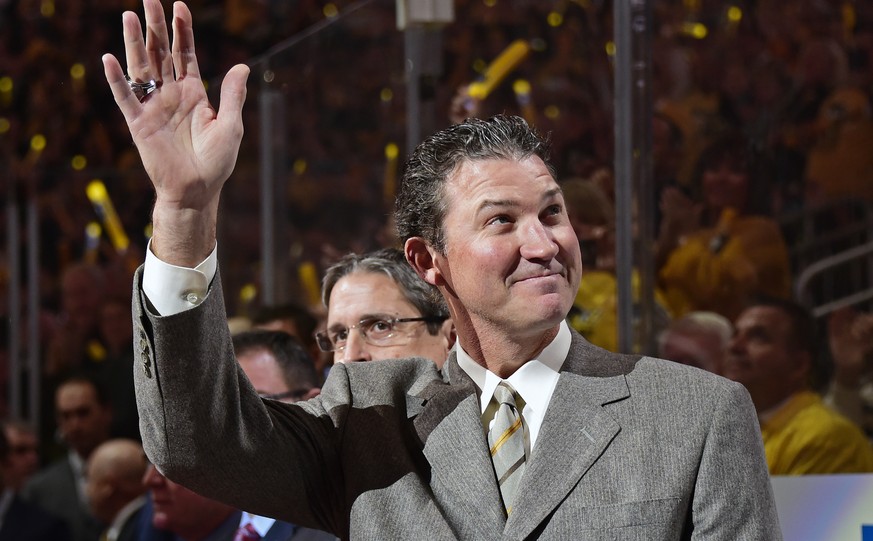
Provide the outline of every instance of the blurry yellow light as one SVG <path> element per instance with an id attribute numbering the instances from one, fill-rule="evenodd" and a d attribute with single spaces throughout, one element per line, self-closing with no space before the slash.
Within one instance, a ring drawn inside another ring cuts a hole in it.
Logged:
<path id="1" fill-rule="evenodd" d="M 546 117 L 553 120 L 558 118 L 560 115 L 560 110 L 557 106 L 553 105 L 549 105 L 544 109 L 544 113 Z"/>
<path id="2" fill-rule="evenodd" d="M 37 152 L 41 152 L 46 146 L 47 142 L 45 137 L 41 134 L 37 134 L 32 137 L 30 144 L 32 150 Z"/>
<path id="3" fill-rule="evenodd" d="M 298 175 L 302 175 L 307 169 L 307 163 L 305 159 L 300 158 L 294 161 L 293 168 L 294 173 Z"/>
<path id="4" fill-rule="evenodd" d="M 563 23 L 563 14 L 553 11 L 548 14 L 547 18 L 547 22 L 550 26 L 555 27 L 561 26 Z"/>
<path id="5" fill-rule="evenodd" d="M 611 57 L 615 55 L 616 53 L 616 47 L 614 42 L 612 41 L 608 41 L 605 46 L 605 48 L 607 55 Z"/>
<path id="6" fill-rule="evenodd" d="M 383 88 L 380 93 L 380 98 L 382 102 L 389 102 L 393 100 L 393 91 L 389 88 Z"/>
<path id="7" fill-rule="evenodd" d="M 0 78 L 0 92 L 4 93 L 11 92 L 13 88 L 13 79 L 7 76 L 3 76 L 5 77 Z"/>
<path id="8" fill-rule="evenodd" d="M 481 58 L 477 58 L 473 63 L 473 70 L 478 73 L 479 73 L 483 72 L 486 68 L 487 67 L 487 63 L 482 59 Z"/>
<path id="9" fill-rule="evenodd" d="M 740 22 L 742 18 L 742 11 L 740 7 L 734 6 L 730 6 L 727 11 L 727 16 L 729 21 L 736 23 Z"/>
<path id="10" fill-rule="evenodd" d="M 494 7 L 497 3 L 497 0 L 483 0 L 484 5 L 490 8 L 490 7 Z"/>
<path id="11" fill-rule="evenodd" d="M 79 171 L 83 170 L 87 165 L 87 159 L 82 155 L 75 155 L 71 161 L 71 165 L 74 170 Z"/>
<path id="12" fill-rule="evenodd" d="M 399 154 L 399 150 L 398 146 L 394 143 L 388 143 L 385 148 L 385 155 L 387 159 L 392 160 L 397 158 Z"/>
<path id="13" fill-rule="evenodd" d="M 144 227 L 144 231 L 143 232 L 146 239 L 150 239 L 152 237 L 153 233 L 153 225 L 150 223 Z"/>
<path id="14" fill-rule="evenodd" d="M 79 63 L 75 63 L 70 69 L 70 75 L 75 79 L 80 79 L 84 77 L 85 73 L 85 69 L 83 64 Z"/>
<path id="15" fill-rule="evenodd" d="M 41 14 L 45 17 L 52 17 L 55 13 L 55 5 L 53 0 L 43 0 L 41 4 L 40 9 Z"/>
<path id="16" fill-rule="evenodd" d="M 529 82 L 524 79 L 517 79 L 513 84 L 513 90 L 516 95 L 525 95 L 529 94 L 531 90 L 531 86 Z"/>
<path id="17" fill-rule="evenodd" d="M 323 11 L 324 16 L 328 18 L 332 18 L 338 16 L 338 10 L 335 4 L 329 3 L 324 6 Z"/>
<path id="18" fill-rule="evenodd" d="M 90 239 L 96 239 L 100 237 L 102 233 L 102 229 L 100 225 L 94 221 L 90 221 L 86 226 L 86 234 Z"/>
<path id="19" fill-rule="evenodd" d="M 251 301 L 255 299 L 257 294 L 257 287 L 253 284 L 250 283 L 243 286 L 240 291 L 240 299 L 245 302 Z"/>
<path id="20" fill-rule="evenodd" d="M 704 24 L 700 23 L 691 22 L 683 23 L 682 30 L 685 34 L 693 37 L 697 39 L 701 39 L 705 38 L 708 34 L 708 30 Z"/>
<path id="21" fill-rule="evenodd" d="M 0 117 L 0 133 L 6 133 L 10 130 L 11 124 L 9 120 L 8 119 L 4 117 Z"/>

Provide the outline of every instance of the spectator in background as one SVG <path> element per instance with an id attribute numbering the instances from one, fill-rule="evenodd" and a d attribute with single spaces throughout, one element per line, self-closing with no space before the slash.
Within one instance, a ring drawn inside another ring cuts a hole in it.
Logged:
<path id="1" fill-rule="evenodd" d="M 322 300 L 327 309 L 327 329 L 317 335 L 319 347 L 326 352 L 333 352 L 335 362 L 353 362 L 417 356 L 430 359 L 441 368 L 455 340 L 454 328 L 445 301 L 437 289 L 421 279 L 406 261 L 402 252 L 395 248 L 385 248 L 365 255 L 348 254 L 325 272 L 322 291 Z"/>
<path id="2" fill-rule="evenodd" d="M 868 437 L 873 437 L 873 313 L 863 313 L 850 308 L 843 308 L 831 314 L 828 320 L 829 346 L 834 366 L 834 374 L 826 395 L 826 402 L 863 428 Z"/>
<path id="3" fill-rule="evenodd" d="M 20 491 L 26 483 L 38 470 L 40 465 L 39 448 L 39 441 L 35 430 L 29 425 L 21 421 L 7 420 L 2 422 L 2 428 L 8 444 L 8 453 L 2 467 L 2 476 L 5 487 L 15 492 Z"/>
<path id="4" fill-rule="evenodd" d="M 12 488 L 5 485 L 4 477 L 0 476 L 0 491 L 3 503 L 0 507 L 0 541 L 67 541 L 71 539 L 66 524 L 58 518 L 46 512 L 38 506 L 24 501 Z M 8 462 L 10 447 L 4 432 L 0 432 L 0 465 L 5 473 L 9 468 Z"/>
<path id="5" fill-rule="evenodd" d="M 137 541 L 137 527 L 139 516 L 146 498 L 142 479 L 149 465 L 140 443 L 129 439 L 112 439 L 103 443 L 95 449 L 88 461 L 87 470 L 87 494 L 89 506 L 93 515 L 107 527 L 100 541 Z"/>
<path id="6" fill-rule="evenodd" d="M 766 174 L 759 155 L 737 134 L 728 134 L 717 140 L 701 154 L 697 169 L 694 195 L 688 197 L 677 188 L 667 188 L 662 192 L 661 206 L 663 217 L 657 245 L 656 265 L 659 269 L 659 278 L 673 317 L 680 317 L 690 311 L 704 310 L 717 312 L 729 319 L 735 319 L 748 301 L 758 295 L 786 298 L 790 295 L 791 279 L 788 251 L 777 223 L 767 215 L 769 208 L 758 208 L 770 201 Z"/>
<path id="7" fill-rule="evenodd" d="M 659 357 L 690 366 L 696 367 L 717 374 L 721 374 L 722 366 L 728 345 L 733 335 L 733 327 L 729 320 L 720 315 L 713 312 L 690 312 L 681 318 L 672 322 L 659 336 Z"/>
<path id="8" fill-rule="evenodd" d="M 99 329 L 105 275 L 99 266 L 85 262 L 73 264 L 66 269 L 61 278 L 61 310 L 59 325 L 47 345 L 46 360 L 46 373 L 51 376 L 61 376 L 83 368 L 85 364 L 101 360 L 101 351 Z"/>
<path id="9" fill-rule="evenodd" d="M 138 541 L 233 541 L 240 519 L 241 513 L 228 505 L 206 498 L 166 478 L 151 464 L 147 469 L 142 481 L 149 492 L 149 498 L 140 517 Z"/>
<path id="10" fill-rule="evenodd" d="M 293 403 L 317 396 L 321 390 L 316 386 L 316 374 L 314 364 L 299 343 L 290 335 L 282 331 L 255 330 L 241 333 L 233 337 L 234 350 L 238 363 L 258 393 L 265 399 Z M 246 512 L 242 512 L 238 531 L 255 530 L 262 541 L 335 541 L 335 537 L 330 534 Z"/>
<path id="11" fill-rule="evenodd" d="M 322 381 L 325 377 L 331 363 L 330 358 L 319 349 L 314 335 L 318 329 L 319 321 L 306 307 L 296 303 L 287 303 L 281 305 L 265 306 L 254 313 L 251 318 L 253 328 L 286 332 L 297 339 L 315 363 L 317 373 Z"/>
<path id="12" fill-rule="evenodd" d="M 736 333 L 730 343 L 722 373 L 730 379 L 741 383 L 748 389 L 760 419 L 766 457 L 771 475 L 854 473 L 873 472 L 873 449 L 859 428 L 848 419 L 823 404 L 821 397 L 814 389 L 821 375 L 820 362 L 814 321 L 806 310 L 793 302 L 781 300 L 758 301 L 744 310 L 735 323 Z"/>
<path id="13" fill-rule="evenodd" d="M 75 541 L 97 541 L 103 529 L 88 507 L 86 495 L 85 464 L 95 448 L 109 438 L 112 410 L 104 390 L 92 379 L 77 376 L 73 376 L 60 384 L 55 394 L 55 408 L 59 436 L 68 448 L 67 455 L 53 463 L 33 476 L 22 491 L 23 498 L 66 520 Z"/>

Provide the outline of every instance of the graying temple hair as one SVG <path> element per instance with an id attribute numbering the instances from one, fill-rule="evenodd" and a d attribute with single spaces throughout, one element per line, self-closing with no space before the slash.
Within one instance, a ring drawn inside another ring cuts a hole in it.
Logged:
<path id="1" fill-rule="evenodd" d="M 543 160 L 552 176 L 556 177 L 554 169 L 548 160 L 550 146 L 548 140 L 542 137 L 521 117 L 498 115 L 486 120 L 472 118 L 434 134 L 421 143 L 415 150 L 407 163 L 395 203 L 395 215 L 399 239 L 404 241 L 411 237 L 421 237 L 440 252 L 444 252 L 445 240 L 442 225 L 446 210 L 444 192 L 445 183 L 449 175 L 467 161 L 494 159 L 510 159 L 520 161 L 535 155 Z"/>
<path id="2" fill-rule="evenodd" d="M 329 301 L 332 290 L 340 279 L 355 272 L 380 273 L 385 274 L 397 284 L 405 297 L 420 313 L 424 317 L 448 317 L 448 306 L 437 288 L 421 279 L 405 258 L 403 252 L 395 248 L 385 248 L 364 254 L 347 254 L 325 272 L 322 289 L 322 303 L 329 308 Z M 436 335 L 441 326 L 441 322 L 428 322 L 427 327 L 431 335 Z"/>

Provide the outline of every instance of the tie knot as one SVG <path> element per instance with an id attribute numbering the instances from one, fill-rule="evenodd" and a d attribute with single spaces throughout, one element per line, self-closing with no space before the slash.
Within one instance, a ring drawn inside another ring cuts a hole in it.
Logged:
<path id="1" fill-rule="evenodd" d="M 248 523 L 238 529 L 234 538 L 234 541 L 258 541 L 262 539 L 261 535 L 257 532 L 252 523 Z"/>
<path id="2" fill-rule="evenodd" d="M 513 387 L 508 383 L 502 382 L 495 388 L 494 397 L 498 404 L 505 405 L 509 405 L 515 408 L 516 406 L 516 401 L 517 393 Z"/>

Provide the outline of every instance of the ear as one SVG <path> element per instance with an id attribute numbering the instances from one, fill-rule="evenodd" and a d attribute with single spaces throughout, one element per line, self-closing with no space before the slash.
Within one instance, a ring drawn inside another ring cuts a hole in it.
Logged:
<path id="1" fill-rule="evenodd" d="M 420 277 L 428 283 L 435 286 L 445 285 L 445 281 L 441 270 L 437 264 L 438 252 L 434 249 L 421 237 L 411 237 L 405 242 L 404 249 L 405 256 L 407 260 L 412 266 Z"/>
<path id="2" fill-rule="evenodd" d="M 443 322 L 440 332 L 445 338 L 447 342 L 447 349 L 451 349 L 456 341 L 456 330 L 453 323 L 453 320 L 450 318 Z"/>

